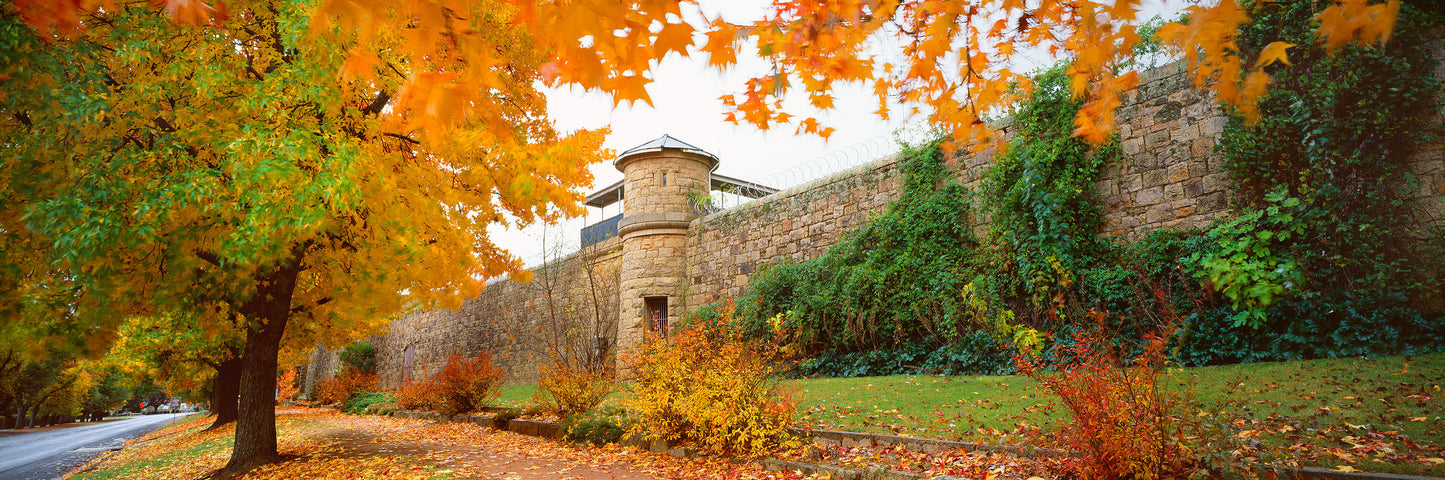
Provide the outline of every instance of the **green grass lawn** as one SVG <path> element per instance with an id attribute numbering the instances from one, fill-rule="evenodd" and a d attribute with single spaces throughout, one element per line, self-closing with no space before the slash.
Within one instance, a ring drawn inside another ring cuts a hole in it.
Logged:
<path id="1" fill-rule="evenodd" d="M 1308 464 L 1332 467 L 1349 464 L 1360 470 L 1445 476 L 1445 466 L 1432 462 L 1445 455 L 1445 358 L 1445 353 L 1420 356 L 1263 363 L 1169 370 L 1163 386 L 1190 395 L 1202 409 L 1242 430 L 1254 431 L 1251 438 L 1272 446 L 1303 445 L 1315 452 Z M 785 387 L 799 402 L 799 427 L 855 431 L 991 443 L 1017 443 L 1025 441 L 1022 425 L 1052 431 L 1064 420 L 1065 412 L 1029 378 L 1018 376 L 954 376 L 904 375 L 880 377 L 802 379 L 785 381 Z M 504 387 L 500 402 L 506 406 L 527 406 L 534 386 Z M 606 403 L 616 404 L 621 394 L 613 394 Z M 1405 448 L 1407 439 L 1416 448 Z"/>
<path id="2" fill-rule="evenodd" d="M 517 385 L 519 386 L 500 387 L 500 396 L 495 403 L 500 406 L 525 408 L 533 403 L 531 401 L 533 393 L 536 389 L 535 385 Z"/>

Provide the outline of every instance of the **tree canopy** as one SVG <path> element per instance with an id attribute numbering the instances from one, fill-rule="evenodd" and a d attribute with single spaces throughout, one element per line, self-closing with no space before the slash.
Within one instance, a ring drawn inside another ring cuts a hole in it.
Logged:
<path id="1" fill-rule="evenodd" d="M 78 13 L 79 28 L 60 35 L 37 33 L 11 13 L 0 18 L 0 55 L 6 66 L 0 128 L 0 231 L 36 248 L 6 250 L 10 308 L 36 310 L 29 324 L 62 337 L 109 340 L 127 315 L 172 316 L 197 332 L 230 333 L 237 317 L 245 337 L 239 438 L 257 430 L 256 442 L 238 440 L 236 457 L 259 458 L 274 454 L 274 426 L 269 408 L 279 346 L 286 332 L 318 338 L 352 338 L 375 331 L 408 306 L 425 306 L 477 294 L 485 278 L 522 270 L 520 261 L 488 241 L 485 226 L 510 221 L 529 223 L 577 213 L 580 188 L 591 180 L 585 166 L 603 158 L 597 132 L 558 134 L 545 116 L 544 98 L 535 90 L 541 56 L 504 12 L 477 8 L 467 29 L 488 32 L 505 62 L 494 65 L 502 74 L 472 92 L 466 104 L 486 108 L 486 118 L 449 121 L 445 128 L 419 129 L 413 119 L 452 114 L 457 99 L 423 91 L 407 79 L 456 68 L 458 60 L 393 49 L 405 39 L 392 33 L 361 41 L 317 34 L 309 2 L 232 2 L 206 19 L 209 25 L 190 25 L 187 11 L 140 5 L 117 5 Z M 375 63 L 356 68 L 344 53 L 361 47 L 371 52 Z M 404 107 L 417 98 L 432 99 L 410 112 Z M 260 457 L 242 451 L 254 442 Z"/>

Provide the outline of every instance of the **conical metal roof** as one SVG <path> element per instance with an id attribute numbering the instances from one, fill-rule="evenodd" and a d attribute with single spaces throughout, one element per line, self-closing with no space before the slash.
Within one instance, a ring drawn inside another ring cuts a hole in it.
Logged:
<path id="1" fill-rule="evenodd" d="M 621 153 L 619 159 L 627 157 L 633 154 L 647 152 L 656 151 L 664 149 L 679 149 L 707 156 L 717 161 L 716 156 L 695 146 L 665 134 L 658 138 L 629 149 Z"/>
<path id="2" fill-rule="evenodd" d="M 702 151 L 699 148 L 670 136 L 665 134 L 660 137 L 627 150 L 623 152 L 621 156 L 626 156 L 629 154 L 641 151 L 646 151 L 667 148 L 684 149 Z"/>

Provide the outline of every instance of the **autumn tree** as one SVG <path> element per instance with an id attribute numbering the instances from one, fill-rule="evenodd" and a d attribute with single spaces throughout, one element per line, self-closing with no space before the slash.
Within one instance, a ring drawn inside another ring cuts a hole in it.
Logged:
<path id="1" fill-rule="evenodd" d="M 545 117 L 543 98 L 534 89 L 542 56 L 505 3 L 479 3 L 436 20 L 489 41 L 490 62 L 469 70 L 493 72 L 484 81 L 420 84 L 407 79 L 448 77 L 466 61 L 441 48 L 424 56 L 398 46 L 413 42 L 446 45 L 448 38 L 404 25 L 361 32 L 339 26 L 316 26 L 311 2 L 237 2 L 216 10 L 193 1 L 169 5 L 123 4 L 100 9 L 80 1 L 79 10 L 34 16 L 36 3 L 13 4 L 0 19 L 0 58 L 5 58 L 0 120 L 1 231 L 33 237 L 37 263 L 57 269 L 66 286 L 51 312 L 75 312 L 63 334 L 108 341 L 128 315 L 153 316 L 219 302 L 235 310 L 243 339 L 237 438 L 228 470 L 243 470 L 276 457 L 273 401 L 278 351 L 288 330 L 350 334 L 375 331 L 399 311 L 477 294 L 485 278 L 520 270 L 520 263 L 486 239 L 487 224 L 543 222 L 579 212 L 577 188 L 591 180 L 584 166 L 600 159 L 600 137 L 592 132 L 558 135 Z M 29 298 L 36 275 L 15 274 L 7 296 Z M 226 316 L 188 315 L 200 331 Z"/>
<path id="2" fill-rule="evenodd" d="M 723 95 L 728 120 L 761 128 L 788 127 L 799 133 L 828 137 L 832 130 L 818 118 L 798 116 L 783 109 L 783 99 L 792 94 L 805 95 L 811 106 L 824 113 L 833 107 L 835 89 L 843 83 L 871 88 L 878 101 L 877 116 L 888 118 L 899 104 L 907 115 L 924 114 L 953 138 L 949 145 L 979 144 L 991 134 L 983 118 L 1006 109 L 1031 93 L 1028 73 L 1010 68 L 1017 56 L 1044 56 L 1066 60 L 1073 95 L 1085 101 L 1075 120 L 1075 134 L 1098 144 L 1108 138 L 1123 92 L 1137 85 L 1137 75 L 1128 63 L 1140 41 L 1140 0 L 977 0 L 957 2 L 906 0 L 775 1 L 762 19 L 741 25 L 710 16 L 693 0 L 569 1 L 513 0 L 517 12 L 513 20 L 535 33 L 535 41 L 552 57 L 539 68 L 550 85 L 570 84 L 607 93 L 617 102 L 648 102 L 649 71 L 670 54 L 707 56 L 710 65 L 722 70 L 735 68 L 740 49 L 751 49 L 768 64 L 768 70 L 745 82 L 741 93 Z M 1194 80 L 1250 117 L 1271 79 L 1263 67 L 1288 60 L 1289 43 L 1275 42 L 1247 64 L 1235 42 L 1239 26 L 1250 22 L 1250 11 L 1235 0 L 1187 7 L 1188 21 L 1167 24 L 1157 32 L 1165 44 L 1188 60 Z M 401 16 L 385 3 L 330 1 L 318 11 L 322 18 L 369 35 L 407 25 L 445 35 L 451 43 L 409 42 L 401 47 L 422 52 L 446 52 L 466 59 L 465 65 L 490 65 L 495 55 L 483 32 L 447 28 L 446 19 L 469 2 L 434 1 L 410 2 Z M 1344 0 L 1321 3 L 1317 17 L 1319 40 L 1332 49 L 1353 42 L 1382 44 L 1388 41 L 1401 1 Z M 466 68 L 441 75 L 415 75 L 407 81 L 416 86 L 453 85 L 455 81 L 486 82 L 496 72 Z M 362 47 L 347 52 L 351 61 L 365 62 L 372 55 Z"/>
<path id="3" fill-rule="evenodd" d="M 974 1 L 864 0 L 775 2 L 765 18 L 743 25 L 697 15 L 695 1 L 426 0 L 400 3 L 329 0 L 312 9 L 307 3 L 173 0 L 100 8 L 98 1 L 14 0 L 1 25 L 4 89 L 0 233 L 27 236 L 43 253 L 25 250 L 13 258 L 61 272 L 2 272 L 6 288 L 43 284 L 78 317 L 59 325 L 101 340 L 115 331 L 117 312 L 142 312 L 218 299 L 236 307 L 246 329 L 241 411 L 233 467 L 244 467 L 274 455 L 274 428 L 267 394 L 275 374 L 275 353 L 293 317 L 322 331 L 371 329 L 404 305 L 476 292 L 480 278 L 518 269 L 517 263 L 486 240 L 482 227 L 511 214 L 523 223 L 575 212 L 575 188 L 587 179 L 581 165 L 596 159 L 596 136 L 560 137 L 550 129 L 535 81 L 601 90 L 619 102 L 648 102 L 649 71 L 668 55 L 706 55 L 718 69 L 734 68 L 740 47 L 755 50 L 770 67 L 724 99 L 731 121 L 827 136 L 832 132 L 819 119 L 792 115 L 781 107 L 787 95 L 805 95 L 814 108 L 829 110 L 840 83 L 871 87 L 886 118 L 898 102 L 907 114 L 922 113 L 951 134 L 954 145 L 976 144 L 990 135 L 982 118 L 1012 105 L 1030 91 L 1027 77 L 1008 68 L 1010 60 L 1029 51 L 1067 59 L 1071 91 L 1086 101 L 1075 119 L 1075 134 L 1096 142 L 1107 138 L 1121 94 L 1138 80 L 1124 65 L 1138 39 L 1139 0 L 978 0 Z M 1271 79 L 1262 68 L 1288 59 L 1289 44 L 1275 42 L 1250 64 L 1240 57 L 1233 38 L 1251 13 L 1234 0 L 1190 7 L 1189 21 L 1160 28 L 1162 39 L 1188 60 L 1195 79 L 1247 115 Z M 1318 38 L 1328 45 L 1387 42 L 1400 1 L 1343 0 L 1321 7 Z"/>
<path id="4" fill-rule="evenodd" d="M 133 317 L 126 319 L 117 332 L 118 338 L 107 357 L 123 371 L 136 378 L 155 379 L 164 383 L 167 390 L 191 397 L 203 395 L 209 398 L 211 410 L 216 417 L 210 428 L 216 428 L 235 421 L 238 417 L 239 380 L 242 367 L 241 349 L 244 340 L 239 319 L 226 305 L 214 305 L 209 308 L 202 307 L 173 311 L 147 317 Z M 197 319 L 193 315 L 219 315 L 221 319 Z"/>

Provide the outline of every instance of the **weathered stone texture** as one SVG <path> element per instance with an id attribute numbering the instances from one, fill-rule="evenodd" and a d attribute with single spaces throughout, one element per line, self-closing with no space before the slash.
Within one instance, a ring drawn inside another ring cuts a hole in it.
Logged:
<path id="1" fill-rule="evenodd" d="M 1103 222 L 1100 233 L 1137 241 L 1153 230 L 1201 227 L 1229 214 L 1232 185 L 1221 154 L 1214 147 L 1228 120 L 1211 94 L 1194 89 L 1181 62 L 1141 73 L 1139 88 L 1127 94 L 1118 114 L 1122 156 L 1104 167 L 1094 189 L 1102 206 Z M 688 236 L 688 306 L 697 306 L 740 294 L 754 270 L 769 262 L 806 260 L 819 257 L 844 234 L 883 212 L 889 202 L 901 194 L 901 174 L 897 158 L 889 157 L 693 221 Z M 1412 158 L 1410 172 L 1418 181 L 1408 184 L 1426 221 L 1445 222 L 1445 143 L 1425 147 Z M 995 152 L 992 148 L 970 154 L 962 152 L 948 160 L 947 166 L 964 185 L 977 192 Z M 985 233 L 987 218 L 975 218 L 974 233 Z M 1006 140 L 1012 130 L 1005 126 L 1001 130 Z"/>
<path id="2" fill-rule="evenodd" d="M 539 272 L 531 283 L 502 280 L 490 282 L 478 297 L 466 300 L 457 310 L 440 308 L 416 312 L 392 321 L 387 331 L 369 339 L 376 351 L 379 380 L 383 388 L 393 388 L 402 384 L 404 376 L 411 379 L 426 379 L 439 372 L 453 354 L 471 357 L 484 350 L 492 353 L 494 362 L 505 371 L 507 385 L 535 383 L 538 368 L 545 361 L 544 348 L 538 337 L 557 330 L 547 328 L 553 317 L 547 304 L 546 283 Z M 581 329 L 592 328 L 587 323 L 592 312 L 576 308 L 593 302 L 583 300 L 592 297 L 588 275 L 582 269 L 583 258 L 591 258 L 595 274 L 601 277 L 595 282 L 601 298 L 615 300 L 618 295 L 616 278 L 620 257 L 620 241 L 614 238 L 590 247 L 585 254 L 574 254 L 558 261 L 562 266 L 553 273 L 553 299 L 561 320 L 576 322 Z M 308 369 L 307 386 L 313 386 L 315 381 L 332 376 L 339 367 L 335 353 L 318 348 Z M 408 347 L 414 348 L 411 366 L 405 364 L 405 352 Z M 616 309 L 605 311 L 608 322 L 616 322 Z"/>
<path id="3" fill-rule="evenodd" d="M 786 259 L 796 261 L 816 258 L 846 233 L 856 228 L 884 210 L 901 192 L 901 175 L 896 157 L 891 157 L 846 171 L 724 211 L 694 220 L 687 236 L 688 307 L 697 306 L 721 299 L 740 295 L 750 275 L 762 264 Z"/>

